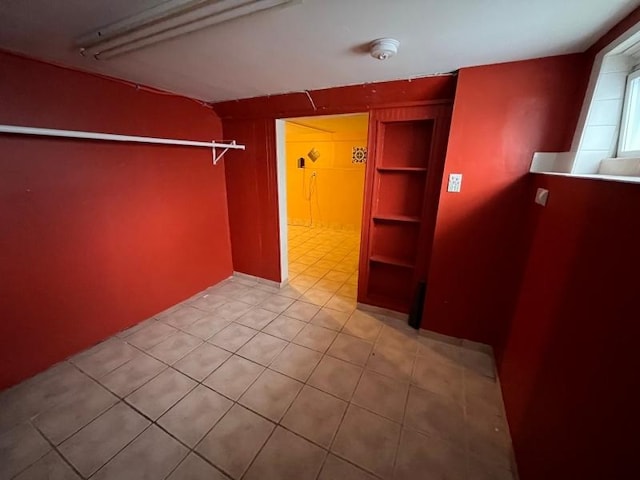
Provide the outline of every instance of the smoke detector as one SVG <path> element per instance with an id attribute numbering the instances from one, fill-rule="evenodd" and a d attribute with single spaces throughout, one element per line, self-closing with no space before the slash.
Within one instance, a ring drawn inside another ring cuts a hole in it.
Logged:
<path id="1" fill-rule="evenodd" d="M 370 47 L 370 52 L 371 56 L 379 60 L 385 60 L 397 54 L 400 42 L 398 40 L 391 38 L 383 38 L 372 41 Z"/>

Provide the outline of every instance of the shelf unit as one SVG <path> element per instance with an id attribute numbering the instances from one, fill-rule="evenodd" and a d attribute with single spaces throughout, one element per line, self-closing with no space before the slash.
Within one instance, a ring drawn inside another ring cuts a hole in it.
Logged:
<path id="1" fill-rule="evenodd" d="M 363 214 L 363 243 L 360 266 L 361 278 L 359 286 L 358 298 L 361 302 L 408 313 L 419 281 L 426 278 L 426 265 L 430 250 L 431 225 L 435 218 L 435 205 L 438 199 L 448 128 L 448 118 L 451 108 L 449 102 L 444 104 L 381 110 L 372 112 L 369 142 L 369 159 L 365 195 L 365 209 Z"/>

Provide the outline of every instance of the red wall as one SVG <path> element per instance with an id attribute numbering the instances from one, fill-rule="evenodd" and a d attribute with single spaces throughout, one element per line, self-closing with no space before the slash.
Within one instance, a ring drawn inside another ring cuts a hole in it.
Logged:
<path id="1" fill-rule="evenodd" d="M 510 63 L 462 69 L 459 74 L 437 219 L 422 327 L 450 335 L 496 345 L 503 343 L 517 295 L 527 241 L 526 228 L 526 213 L 529 205 L 528 172 L 533 153 L 537 151 L 561 151 L 568 147 L 577 116 L 576 109 L 583 91 L 582 73 L 586 64 L 582 55 L 570 55 Z M 449 173 L 463 173 L 462 190 L 459 194 L 445 191 Z"/>
<path id="2" fill-rule="evenodd" d="M 227 153 L 226 174 L 230 225 L 234 270 L 275 281 L 280 281 L 280 259 L 278 203 L 277 188 L 277 168 L 275 148 L 275 120 L 251 119 L 249 120 L 229 120 L 224 123 L 225 138 L 232 138 L 246 145 L 246 151 Z"/>
<path id="3" fill-rule="evenodd" d="M 638 273 L 640 269 L 640 218 L 637 213 L 640 202 L 640 185 L 535 174 L 528 197 L 533 198 L 536 186 L 550 189 L 547 207 L 531 205 L 529 209 L 529 230 L 532 234 L 523 277 L 500 368 L 502 389 L 522 480 L 578 478 L 583 479 L 626 478 L 635 468 L 637 417 L 635 413 L 640 402 L 640 385 L 636 345 L 640 329 L 638 325 Z"/>
<path id="4" fill-rule="evenodd" d="M 233 118 L 237 119 L 258 118 L 274 119 L 301 116 L 367 112 L 372 108 L 387 107 L 410 102 L 420 102 L 453 98 L 455 87 L 455 76 L 444 75 L 416 79 L 364 84 L 309 91 L 313 104 L 305 92 L 301 92 L 222 102 L 213 104 L 214 110 L 222 119 Z"/>
<path id="5" fill-rule="evenodd" d="M 182 147 L 171 147 L 1 135 L 0 143 L 0 319 L 0 388 L 6 387 L 225 278 L 232 272 L 224 171 L 224 165 L 211 166 L 211 151 Z M 209 140 L 222 137 L 220 121 L 212 111 L 184 98 L 138 91 L 120 83 L 18 57 L 0 52 L 0 123 L 150 136 Z"/>
<path id="6" fill-rule="evenodd" d="M 280 282 L 279 221 L 278 217 L 275 139 L 275 120 L 279 118 L 361 112 L 367 112 L 374 108 L 453 98 L 455 87 L 455 76 L 439 76 L 406 81 L 387 82 L 319 90 L 309 92 L 315 105 L 315 110 L 305 92 L 218 103 L 212 106 L 223 120 L 225 138 L 232 138 L 247 144 L 247 151 L 228 155 L 226 174 L 234 270 Z"/>
<path id="7" fill-rule="evenodd" d="M 637 214 L 640 203 L 640 185 L 559 176 L 533 175 L 527 196 L 529 200 L 526 211 L 529 244 L 523 257 L 525 262 L 512 317 L 503 335 L 505 340 L 499 347 L 501 384 L 522 480 L 578 478 L 582 479 L 627 478 L 635 469 L 637 418 L 637 406 L 640 402 L 640 382 L 637 370 L 636 340 L 640 332 L 638 325 L 638 272 L 640 268 L 640 219 Z M 584 86 L 594 57 L 598 51 L 640 20 L 640 7 L 604 36 L 586 53 L 587 67 L 583 74 Z M 530 202 L 538 186 L 550 190 L 548 206 L 540 207 Z"/>

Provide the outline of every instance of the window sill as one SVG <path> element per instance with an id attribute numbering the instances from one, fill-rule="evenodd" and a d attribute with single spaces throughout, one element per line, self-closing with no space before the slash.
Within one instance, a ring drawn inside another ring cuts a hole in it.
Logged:
<path id="1" fill-rule="evenodd" d="M 634 177 L 640 176 L 640 158 L 636 157 L 620 157 L 616 158 L 606 158 L 601 161 L 598 171 L 599 174 L 615 176 Z"/>
<path id="2" fill-rule="evenodd" d="M 607 158 L 593 162 L 591 166 L 592 171 L 581 173 L 575 172 L 576 160 L 577 152 L 536 152 L 533 157 L 530 172 L 531 173 L 610 181 L 626 183 L 640 183 L 640 158 Z"/>
<path id="3" fill-rule="evenodd" d="M 640 184 L 640 176 L 606 175 L 608 174 L 575 174 L 556 172 L 551 172 L 537 171 L 532 173 L 546 175 L 561 176 L 565 177 L 589 179 L 605 181 L 612 181 L 624 183 L 631 183 Z"/>

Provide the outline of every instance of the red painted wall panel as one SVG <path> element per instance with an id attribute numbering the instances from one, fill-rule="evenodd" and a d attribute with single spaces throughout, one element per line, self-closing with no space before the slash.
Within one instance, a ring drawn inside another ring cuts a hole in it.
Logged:
<path id="1" fill-rule="evenodd" d="M 309 91 L 310 100 L 305 92 L 299 92 L 216 103 L 212 105 L 220 118 L 280 118 L 302 116 L 366 112 L 373 108 L 387 107 L 401 103 L 420 102 L 453 98 L 455 89 L 455 77 L 450 75 L 365 84 Z"/>
<path id="2" fill-rule="evenodd" d="M 247 144 L 247 152 L 232 152 L 226 159 L 226 174 L 234 270 L 280 282 L 279 261 L 279 230 L 277 204 L 277 179 L 275 143 L 275 119 L 287 117 L 367 112 L 373 108 L 438 100 L 449 100 L 453 97 L 455 86 L 455 76 L 442 76 L 418 79 L 343 87 L 309 92 L 315 103 L 315 110 L 304 92 L 219 103 L 212 105 L 223 120 L 224 137 L 236 139 Z"/>
<path id="3" fill-rule="evenodd" d="M 228 152 L 225 160 L 229 213 L 234 270 L 274 281 L 280 281 L 280 258 L 276 155 L 275 148 L 275 120 L 254 119 L 243 121 L 224 121 L 225 138 L 232 138 L 247 146 L 245 151 Z"/>
<path id="4" fill-rule="evenodd" d="M 523 255 L 523 270 L 511 320 L 503 333 L 504 342 L 497 345 L 502 390 L 522 480 L 578 478 L 582 479 L 625 478 L 636 469 L 634 459 L 638 421 L 635 412 L 640 401 L 640 387 L 634 343 L 639 334 L 637 304 L 637 274 L 640 269 L 640 221 L 637 212 L 640 201 L 640 185 L 534 174 L 528 189 L 525 229 L 528 233 L 528 244 Z M 582 73 L 583 89 L 587 82 L 593 58 L 602 48 L 640 20 L 640 7 L 616 26 L 585 53 L 586 63 Z M 549 203 L 543 208 L 531 203 L 537 187 L 550 189 Z M 582 93 L 574 111 L 577 117 L 582 101 Z"/>
<path id="5" fill-rule="evenodd" d="M 457 337 L 466 338 L 498 346 L 503 342 L 513 310 L 526 249 L 526 218 L 529 201 L 528 172 L 533 153 L 537 151 L 561 151 L 568 147 L 577 116 L 576 110 L 583 92 L 582 74 L 585 62 L 583 55 L 570 55 L 519 62 L 462 69 L 459 75 L 441 191 L 422 327 Z M 449 173 L 463 173 L 462 193 L 449 193 L 445 190 Z"/>
<path id="6" fill-rule="evenodd" d="M 526 256 L 526 266 L 500 367 L 502 389 L 522 480 L 578 478 L 582 479 L 625 478 L 635 469 L 637 415 L 640 393 L 636 341 L 640 332 L 638 324 L 638 272 L 640 268 L 640 219 L 637 214 L 640 203 L 640 185 L 553 176 L 535 175 L 528 195 L 531 200 L 537 187 L 547 188 L 551 192 L 547 206 L 530 205 L 531 244 Z"/>
<path id="7" fill-rule="evenodd" d="M 224 171 L 224 165 L 211 166 L 211 151 L 188 148 L 12 136 L 0 135 L 0 252 L 0 388 L 11 385 L 124 328 L 142 320 L 227 277 L 232 272 Z M 0 123 L 150 136 L 210 140 L 221 136 L 221 123 L 212 111 L 184 98 L 138 91 L 120 83 L 18 57 L 0 52 Z"/>

